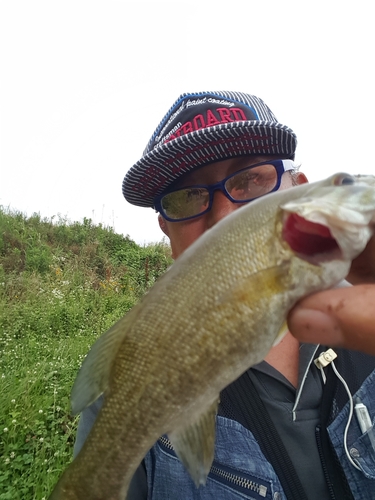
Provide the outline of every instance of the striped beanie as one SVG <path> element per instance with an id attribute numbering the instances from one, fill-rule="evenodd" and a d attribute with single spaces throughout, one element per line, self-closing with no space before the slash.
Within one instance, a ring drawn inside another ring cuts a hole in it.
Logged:
<path id="1" fill-rule="evenodd" d="M 127 201 L 137 206 L 153 207 L 155 198 L 167 189 L 184 174 L 209 163 L 246 155 L 278 155 L 284 159 L 289 158 L 293 159 L 297 143 L 295 133 L 288 127 L 279 123 L 273 113 L 261 99 L 255 96 L 239 92 L 221 91 L 212 92 L 186 93 L 181 95 L 171 107 L 156 129 L 145 150 L 142 157 L 127 173 L 123 181 L 122 190 Z"/>

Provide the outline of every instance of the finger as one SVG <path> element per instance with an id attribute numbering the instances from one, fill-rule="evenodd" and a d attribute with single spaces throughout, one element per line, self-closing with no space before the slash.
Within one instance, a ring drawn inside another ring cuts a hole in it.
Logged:
<path id="1" fill-rule="evenodd" d="M 332 346 L 340 346 L 369 353 L 375 355 L 375 285 L 359 285 L 353 287 L 329 290 L 312 295 L 302 300 L 293 308 L 288 317 L 288 325 L 292 334 L 302 342 L 320 343 Z"/>

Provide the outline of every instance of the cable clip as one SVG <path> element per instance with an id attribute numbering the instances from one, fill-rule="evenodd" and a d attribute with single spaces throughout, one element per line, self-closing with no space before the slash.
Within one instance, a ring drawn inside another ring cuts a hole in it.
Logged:
<path id="1" fill-rule="evenodd" d="M 335 374 L 342 383 L 349 397 L 349 414 L 347 423 L 344 430 L 343 441 L 345 453 L 350 462 L 356 469 L 361 470 L 361 469 L 353 460 L 349 452 L 347 444 L 348 431 L 352 418 L 354 409 L 353 398 L 346 382 L 342 376 L 341 376 L 336 367 L 334 361 L 337 357 L 337 354 L 331 349 L 326 350 L 328 351 L 322 353 L 319 357 L 314 360 L 315 365 L 320 369 L 324 383 L 326 383 L 326 377 L 323 369 L 330 364 L 332 364 L 332 368 Z M 359 412 L 364 409 L 367 411 L 366 407 L 357 404 L 356 412 L 358 417 L 363 419 L 360 424 L 367 428 L 369 425 L 369 416 L 363 412 L 359 416 Z M 372 428 L 368 430 L 370 434 Z"/>
<path id="2" fill-rule="evenodd" d="M 320 369 L 321 369 L 327 366 L 333 361 L 337 358 L 337 355 L 333 349 L 328 349 L 328 350 L 322 353 L 319 357 L 314 360 L 315 365 Z"/>

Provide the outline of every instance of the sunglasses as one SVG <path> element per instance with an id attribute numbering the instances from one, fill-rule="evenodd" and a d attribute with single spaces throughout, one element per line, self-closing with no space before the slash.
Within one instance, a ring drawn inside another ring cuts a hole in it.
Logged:
<path id="1" fill-rule="evenodd" d="M 228 176 L 219 182 L 211 185 L 197 185 L 180 188 L 164 193 L 155 199 L 154 206 L 156 211 L 160 213 L 166 220 L 173 222 L 188 220 L 202 215 L 211 209 L 213 201 L 214 191 L 219 190 L 224 193 L 226 197 L 234 203 L 246 203 L 279 189 L 282 175 L 286 171 L 294 170 L 296 168 L 294 162 L 288 158 L 283 160 L 271 160 L 252 165 L 236 172 Z"/>

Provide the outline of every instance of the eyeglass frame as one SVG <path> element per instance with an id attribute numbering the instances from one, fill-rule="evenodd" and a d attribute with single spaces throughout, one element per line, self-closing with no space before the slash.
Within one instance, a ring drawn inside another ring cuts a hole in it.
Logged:
<path id="1" fill-rule="evenodd" d="M 165 220 L 172 222 L 180 222 L 196 218 L 210 211 L 212 207 L 214 195 L 214 192 L 218 190 L 222 192 L 231 202 L 241 204 L 248 203 L 271 193 L 279 189 L 282 175 L 287 171 L 295 170 L 296 166 L 293 160 L 289 159 L 278 159 L 276 160 L 270 160 L 254 164 L 239 170 L 233 173 L 216 183 L 208 185 L 201 184 L 197 185 L 191 185 L 169 190 L 156 197 L 154 201 L 154 208 L 156 212 L 160 213 Z M 253 198 L 242 200 L 236 200 L 226 191 L 225 184 L 228 180 L 242 172 L 263 165 L 273 165 L 277 174 L 277 182 L 272 190 L 262 195 Z M 173 219 L 167 216 L 162 207 L 162 199 L 167 195 L 178 191 L 195 188 L 203 188 L 207 190 L 209 195 L 209 202 L 207 207 L 203 212 L 184 218 Z"/>

